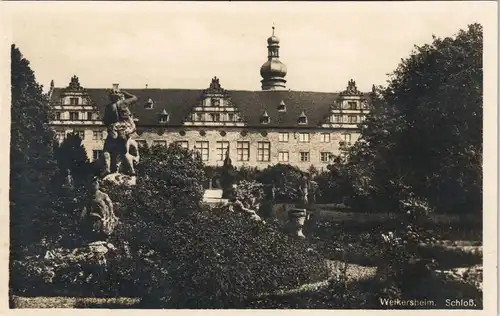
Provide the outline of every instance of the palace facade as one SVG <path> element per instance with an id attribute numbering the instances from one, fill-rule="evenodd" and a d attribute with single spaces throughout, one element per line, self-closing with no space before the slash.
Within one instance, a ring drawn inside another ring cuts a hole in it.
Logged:
<path id="1" fill-rule="evenodd" d="M 268 60 L 260 67 L 262 91 L 225 91 L 218 78 L 214 77 L 206 90 L 180 89 L 123 89 L 138 97 L 138 102 L 131 107 L 137 126 L 137 133 L 134 138 L 142 145 L 168 145 L 176 141 L 183 147 L 198 151 L 206 165 L 221 166 L 228 151 L 234 166 L 248 166 L 262 168 L 279 163 L 291 164 L 305 170 L 313 166 L 321 170 L 330 162 L 333 154 L 338 154 L 341 143 L 352 144 L 359 136 L 359 126 L 369 112 L 368 99 L 357 88 L 353 80 L 348 81 L 346 90 L 339 92 L 319 92 L 291 91 L 286 88 L 286 67 L 279 59 L 279 39 L 275 36 L 273 27 L 273 34 L 268 40 Z M 91 161 L 101 157 L 106 131 L 102 119 L 105 105 L 109 103 L 109 88 L 87 89 L 80 85 L 78 77 L 74 76 L 66 88 L 58 88 L 51 82 L 49 96 L 55 115 L 52 126 L 61 142 L 69 132 L 79 133 Z M 118 88 L 118 84 L 113 84 L 113 88 Z"/>

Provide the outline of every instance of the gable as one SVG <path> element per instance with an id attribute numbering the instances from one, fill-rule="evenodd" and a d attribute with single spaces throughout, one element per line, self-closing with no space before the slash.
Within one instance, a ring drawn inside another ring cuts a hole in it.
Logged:
<path id="1" fill-rule="evenodd" d="M 333 109 L 350 98 L 349 93 L 334 93 L 295 91 L 243 91 L 239 90 L 227 91 L 220 86 L 219 79 L 215 77 L 206 90 L 187 89 L 122 89 L 138 97 L 138 101 L 129 108 L 137 120 L 138 129 L 145 128 L 183 126 L 235 126 L 260 128 L 265 127 L 292 128 L 331 127 L 324 124 L 329 124 Z M 105 107 L 109 102 L 109 89 L 81 89 L 82 97 L 86 95 L 90 104 L 96 108 L 102 117 Z M 61 96 L 69 91 L 55 87 L 51 92 L 51 104 L 56 105 L 61 105 Z M 302 116 L 306 117 L 305 122 L 298 119 Z M 267 116 L 268 120 L 262 120 L 263 116 Z"/>
<path id="2" fill-rule="evenodd" d="M 183 122 L 183 126 L 244 126 L 246 125 L 237 106 L 233 103 L 226 90 L 222 89 L 218 78 L 214 77 L 208 89 L 204 90 L 201 94 L 199 101 L 192 107 L 190 112 Z"/>

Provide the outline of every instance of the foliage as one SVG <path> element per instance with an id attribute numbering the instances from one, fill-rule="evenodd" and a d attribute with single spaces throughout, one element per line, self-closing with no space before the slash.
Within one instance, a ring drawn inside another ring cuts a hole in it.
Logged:
<path id="1" fill-rule="evenodd" d="M 235 188 L 234 193 L 234 198 L 238 199 L 244 202 L 248 202 L 256 199 L 260 201 L 263 195 L 263 185 L 256 181 L 245 181 L 243 180 L 238 183 Z"/>
<path id="2" fill-rule="evenodd" d="M 276 189 L 275 195 L 276 201 L 300 201 L 299 184 L 304 174 L 298 167 L 285 164 L 278 164 L 276 165 L 270 166 L 260 172 L 257 177 L 257 180 L 267 186 L 275 185 Z"/>
<path id="3" fill-rule="evenodd" d="M 85 148 L 79 135 L 75 133 L 69 133 L 62 143 L 56 145 L 55 154 L 59 170 L 64 171 L 69 170 L 76 186 L 83 186 L 89 183 L 92 172 L 92 168 L 87 155 Z"/>
<path id="4" fill-rule="evenodd" d="M 482 175 L 482 27 L 478 24 L 472 24 L 465 30 L 461 30 L 455 38 L 434 38 L 433 43 L 417 47 L 409 57 L 403 60 L 391 76 L 386 88 L 374 88 L 369 97 L 371 101 L 371 112 L 361 127 L 361 138 L 337 158 L 330 179 L 347 184 L 345 189 L 351 206 L 359 208 L 382 209 L 387 212 L 399 210 L 399 201 L 411 191 L 418 197 L 426 197 L 430 207 L 439 212 L 481 212 Z"/>
<path id="5" fill-rule="evenodd" d="M 203 197 L 203 191 L 202 184 L 205 179 L 205 175 L 201 159 L 191 151 L 180 147 L 178 144 L 174 143 L 168 147 L 162 146 L 143 147 L 141 150 L 141 160 L 136 169 L 137 175 L 137 185 L 127 194 L 123 194 L 123 188 L 117 188 L 110 186 L 111 199 L 115 202 L 120 202 L 129 208 L 125 212 L 134 212 L 149 209 L 159 213 L 159 215 L 166 210 L 174 210 L 180 212 L 187 212 L 198 209 Z"/>
<path id="6" fill-rule="evenodd" d="M 160 219 L 150 220 L 143 214 L 133 214 L 134 218 L 126 221 L 118 238 L 127 240 L 131 249 L 132 259 L 120 258 L 118 262 L 109 262 L 116 267 L 116 276 L 110 278 L 133 285 L 137 292 L 152 298 L 168 297 L 169 308 L 222 308 L 237 307 L 240 302 L 250 297 L 287 288 L 292 288 L 304 283 L 321 280 L 327 278 L 327 270 L 323 259 L 319 255 L 307 251 L 307 244 L 290 238 L 278 230 L 275 224 L 265 224 L 253 221 L 243 214 L 236 214 L 218 210 L 202 210 L 188 214 L 177 215 L 169 212 Z"/>
<path id="7" fill-rule="evenodd" d="M 256 180 L 259 172 L 258 168 L 255 167 L 243 166 L 237 170 L 237 181 L 243 181 L 241 180 L 251 181 Z"/>
<path id="8" fill-rule="evenodd" d="M 29 65 L 29 61 L 24 58 L 16 45 L 11 45 L 11 95 L 12 99 L 11 110 L 10 184 L 10 219 L 11 249 L 15 250 L 14 256 L 24 247 L 29 245 L 43 236 L 54 233 L 47 223 L 57 216 L 58 210 L 54 210 L 53 203 L 57 198 L 53 191 L 53 177 L 57 171 L 57 167 L 53 150 L 54 134 L 49 125 L 51 113 L 47 97 L 43 94 L 41 86 L 36 82 L 34 74 Z"/>
<path id="9" fill-rule="evenodd" d="M 242 214 L 231 213 L 219 209 L 205 210 L 198 206 L 203 192 L 195 193 L 204 176 L 203 166 L 199 158 L 188 151 L 180 148 L 169 147 L 149 158 L 150 153 L 144 153 L 146 157 L 138 168 L 138 183 L 133 190 L 111 185 L 107 190 L 116 204 L 121 223 L 111 240 L 112 244 L 127 246 L 129 250 L 109 259 L 109 273 L 107 277 L 112 284 L 131 295 L 140 295 L 157 305 L 160 297 L 170 297 L 169 307 L 196 308 L 229 307 L 250 296 L 261 292 L 272 291 L 327 277 L 327 270 L 322 257 L 307 252 L 307 245 L 301 241 L 291 239 L 277 229 L 276 224 L 265 224 L 253 221 Z M 240 188 L 252 196 L 260 184 L 247 185 L 240 183 Z M 187 212 L 188 205 L 172 202 L 181 199 L 192 203 L 190 207 L 191 212 Z M 178 179 L 174 189 L 173 179 Z"/>

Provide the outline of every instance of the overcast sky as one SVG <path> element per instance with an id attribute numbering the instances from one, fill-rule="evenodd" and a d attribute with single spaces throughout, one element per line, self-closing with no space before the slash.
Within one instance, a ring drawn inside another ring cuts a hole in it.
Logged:
<path id="1" fill-rule="evenodd" d="M 47 88 L 52 78 L 58 87 L 67 86 L 71 76 L 76 74 L 86 88 L 109 87 L 116 81 L 121 87 L 142 88 L 147 84 L 151 88 L 206 88 L 213 76 L 218 76 L 224 89 L 260 90 L 260 67 L 267 59 L 267 41 L 274 22 L 277 34 L 281 41 L 280 58 L 288 67 L 287 88 L 294 90 L 321 91 L 338 91 L 344 89 L 349 79 L 353 77 L 361 90 L 369 91 L 372 84 L 385 84 L 388 73 L 394 70 L 402 58 L 408 56 L 415 44 L 419 45 L 432 42 L 432 34 L 442 37 L 455 35 L 458 30 L 474 22 L 482 23 L 487 12 L 497 8 L 490 3 L 472 2 L 368 2 L 258 3 L 228 3 L 118 2 L 113 3 L 93 2 L 79 3 L 71 2 L 38 3 L 10 2 L 6 12 L 12 40 L 31 63 L 38 81 Z"/>

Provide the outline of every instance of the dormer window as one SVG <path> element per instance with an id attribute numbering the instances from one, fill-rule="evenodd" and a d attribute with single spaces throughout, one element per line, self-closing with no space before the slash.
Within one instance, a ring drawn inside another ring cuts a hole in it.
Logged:
<path id="1" fill-rule="evenodd" d="M 160 115 L 160 119 L 159 122 L 162 123 L 167 123 L 169 120 L 169 114 L 167 113 L 165 109 L 164 109 Z"/>
<path id="2" fill-rule="evenodd" d="M 286 106 L 283 100 L 282 100 L 279 105 L 278 108 L 278 112 L 286 112 Z"/>
<path id="3" fill-rule="evenodd" d="M 303 110 L 302 112 L 298 118 L 298 124 L 307 124 L 308 122 L 307 117 L 304 112 Z"/>
<path id="4" fill-rule="evenodd" d="M 152 99 L 150 98 L 149 98 L 145 105 L 145 109 L 153 109 L 154 105 L 154 103 Z"/>
<path id="5" fill-rule="evenodd" d="M 261 124 L 269 124 L 270 122 L 270 118 L 266 110 L 261 117 L 261 121 L 260 119 Z"/>

